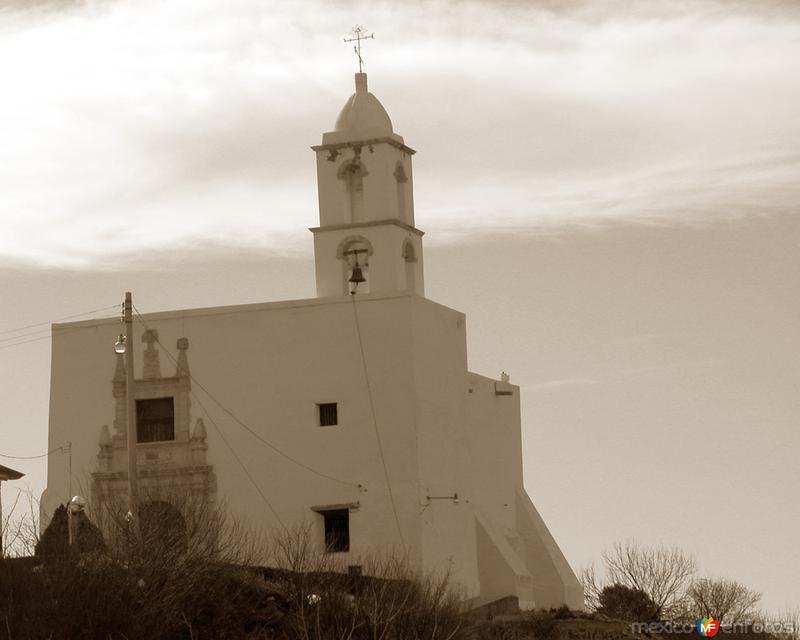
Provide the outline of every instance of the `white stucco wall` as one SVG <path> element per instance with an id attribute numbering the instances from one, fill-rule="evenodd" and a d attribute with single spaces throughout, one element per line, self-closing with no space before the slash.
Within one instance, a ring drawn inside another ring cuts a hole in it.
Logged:
<path id="1" fill-rule="evenodd" d="M 351 551 L 341 557 L 351 565 L 370 553 L 402 553 L 401 538 L 412 564 L 425 571 L 449 570 L 454 581 L 476 600 L 517 594 L 525 607 L 564 600 L 567 565 L 540 519 L 533 518 L 520 501 L 522 470 L 518 387 L 507 385 L 511 395 L 496 395 L 494 380 L 468 372 L 465 315 L 406 291 L 148 314 L 144 319 L 175 358 L 178 338 L 189 338 L 188 361 L 192 376 L 237 417 L 286 454 L 322 473 L 354 484 L 343 484 L 320 477 L 280 456 L 235 423 L 195 384 L 191 405 L 191 425 L 201 416 L 207 428 L 207 462 L 214 467 L 218 497 L 226 502 L 232 513 L 258 529 L 274 529 L 280 525 L 218 433 L 219 428 L 285 525 L 312 523 L 321 549 L 323 545 L 323 519 L 310 507 L 359 503 L 350 515 Z M 111 392 L 115 363 L 113 341 L 120 329 L 118 319 L 55 325 L 53 332 L 50 422 L 50 448 L 73 442 L 73 493 L 89 491 L 91 473 L 97 469 L 98 440 L 102 424 L 112 429 L 115 407 Z M 42 502 L 45 519 L 67 496 L 66 468 L 61 459 L 52 458 L 48 468 L 48 486 Z M 318 427 L 316 403 L 338 402 L 339 425 Z M 142 325 L 137 323 L 134 339 L 137 379 L 142 373 Z M 161 349 L 161 376 L 175 375 L 175 365 Z M 384 472 L 373 420 L 373 409 L 386 463 Z"/>
<path id="2" fill-rule="evenodd" d="M 276 521 L 212 425 L 217 424 L 284 522 L 314 521 L 321 525 L 321 517 L 310 511 L 309 506 L 359 502 L 362 508 L 352 514 L 352 552 L 355 556 L 372 544 L 384 548 L 399 543 L 379 457 L 354 320 L 353 300 L 344 298 L 150 314 L 145 321 L 160 332 L 160 340 L 175 355 L 174 345 L 181 335 L 189 338 L 188 358 L 192 375 L 239 418 L 287 454 L 324 473 L 364 485 L 364 490 L 322 479 L 275 454 L 232 421 L 195 386 L 193 390 L 212 416 L 208 419 L 195 401 L 192 406 L 193 420 L 203 416 L 208 432 L 208 460 L 215 468 L 219 492 L 234 513 L 243 514 L 256 527 L 277 527 Z M 416 550 L 417 475 L 413 412 L 408 297 L 396 296 L 358 303 L 361 330 L 384 450 L 390 451 L 389 470 L 406 542 Z M 95 468 L 101 424 L 112 424 L 114 413 L 111 384 L 115 361 L 112 346 L 120 324 L 114 318 L 106 322 L 63 325 L 54 327 L 49 442 L 73 441 L 73 486 L 88 486 L 88 476 Z M 43 500 L 45 514 L 66 497 L 66 468 L 55 458 L 48 467 L 48 487 Z M 339 426 L 317 427 L 316 402 L 339 402 Z M 137 378 L 141 373 L 141 326 L 135 327 Z M 161 353 L 162 375 L 174 375 L 174 364 Z"/>
<path id="3" fill-rule="evenodd" d="M 363 145 L 357 141 L 351 141 L 348 146 L 336 147 L 336 154 L 331 154 L 331 147 L 324 146 L 316 148 L 318 193 L 320 212 L 320 225 L 327 226 L 356 222 L 351 218 L 348 203 L 346 183 L 340 177 L 342 166 L 358 160 L 366 171 L 363 182 L 364 221 L 396 218 L 414 227 L 413 185 L 411 156 L 413 151 L 398 143 L 380 142 Z M 404 194 L 405 211 L 400 211 L 395 173 L 399 164 L 405 173 Z M 357 155 L 354 146 L 358 149 Z"/>
<path id="4" fill-rule="evenodd" d="M 422 248 L 422 232 L 392 220 L 386 220 L 362 225 L 345 225 L 338 227 L 322 227 L 313 229 L 314 237 L 315 271 L 318 297 L 334 297 L 349 294 L 347 270 L 350 264 L 341 255 L 342 244 L 362 238 L 370 246 L 372 253 L 367 256 L 359 256 L 359 264 L 366 267 L 365 272 L 370 293 L 393 293 L 408 290 L 422 295 L 424 291 Z M 404 255 L 405 243 L 410 243 L 413 248 L 415 260 L 412 264 L 413 277 L 410 282 L 407 276 L 407 265 Z"/>

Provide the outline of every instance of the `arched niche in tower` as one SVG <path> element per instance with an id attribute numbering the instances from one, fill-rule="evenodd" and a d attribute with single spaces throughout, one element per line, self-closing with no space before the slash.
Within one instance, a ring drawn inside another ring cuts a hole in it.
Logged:
<path id="1" fill-rule="evenodd" d="M 409 222 L 406 193 L 408 179 L 404 168 L 401 162 L 398 161 L 395 168 L 394 175 L 396 183 L 397 217 L 405 222 Z"/>
<path id="2" fill-rule="evenodd" d="M 337 257 L 342 265 L 342 273 L 343 293 L 369 293 L 369 259 L 373 252 L 372 245 L 365 237 L 358 235 L 348 237 L 341 241 L 337 248 Z M 356 272 L 356 267 L 360 272 L 363 282 L 350 282 Z"/>
<path id="3" fill-rule="evenodd" d="M 356 157 L 341 164 L 337 173 L 337 177 L 344 182 L 345 202 L 345 216 L 347 221 L 351 223 L 364 221 L 365 217 L 364 210 L 363 178 L 368 175 L 365 165 L 357 157 Z"/>
<path id="4" fill-rule="evenodd" d="M 402 253 L 402 257 L 404 261 L 405 273 L 405 288 L 411 290 L 416 290 L 416 284 L 417 257 L 414 245 L 410 239 L 406 239 L 403 244 Z"/>

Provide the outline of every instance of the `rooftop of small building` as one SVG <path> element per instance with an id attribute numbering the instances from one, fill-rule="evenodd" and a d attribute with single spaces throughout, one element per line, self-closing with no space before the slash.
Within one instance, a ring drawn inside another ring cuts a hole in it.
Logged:
<path id="1" fill-rule="evenodd" d="M 25 474 L 0 464 L 0 481 L 15 480 L 23 477 Z"/>

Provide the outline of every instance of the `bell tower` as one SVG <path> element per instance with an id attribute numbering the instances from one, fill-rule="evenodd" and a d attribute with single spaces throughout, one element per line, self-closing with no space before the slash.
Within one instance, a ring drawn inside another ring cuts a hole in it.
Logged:
<path id="1" fill-rule="evenodd" d="M 404 144 L 403 138 L 394 132 L 390 118 L 378 99 L 367 90 L 367 73 L 355 73 L 355 92 L 344 105 L 332 131 L 323 134 L 322 144 L 311 148 L 316 152 L 320 226 L 313 228 L 317 291 L 318 297 L 407 290 L 423 295 L 422 232 L 415 227 L 413 202 L 412 157 L 415 151 Z"/>

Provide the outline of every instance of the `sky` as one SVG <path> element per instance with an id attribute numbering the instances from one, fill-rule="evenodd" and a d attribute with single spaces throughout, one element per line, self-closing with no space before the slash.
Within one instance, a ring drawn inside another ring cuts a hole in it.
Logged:
<path id="1" fill-rule="evenodd" d="M 584 567 L 615 541 L 634 537 L 645 543 L 677 545 L 696 555 L 704 573 L 734 578 L 764 593 L 764 604 L 775 611 L 800 605 L 798 538 L 800 321 L 800 118 L 800 3 L 767 1 L 292 3 L 181 1 L 28 2 L 0 0 L 0 222 L 0 403 L 7 413 L 0 427 L 0 454 L 36 455 L 46 449 L 49 354 L 46 325 L 19 332 L 15 328 L 115 305 L 132 288 L 142 311 L 314 296 L 311 227 L 318 223 L 313 144 L 318 144 L 351 92 L 355 55 L 342 39 L 356 22 L 376 33 L 363 47 L 369 81 L 414 155 L 415 220 L 425 232 L 426 295 L 467 313 L 471 369 L 494 377 L 505 369 L 522 389 L 526 486 L 574 568 Z M 42 461 L 17 461 L 31 489 L 37 494 L 45 484 Z"/>

